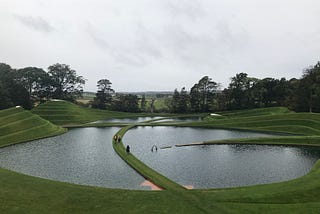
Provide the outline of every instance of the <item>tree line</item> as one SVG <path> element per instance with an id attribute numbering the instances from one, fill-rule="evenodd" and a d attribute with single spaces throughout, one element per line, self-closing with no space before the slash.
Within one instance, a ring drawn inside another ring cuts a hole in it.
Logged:
<path id="1" fill-rule="evenodd" d="M 82 76 L 77 75 L 75 70 L 71 69 L 69 65 L 56 63 L 48 67 L 47 71 L 36 67 L 28 67 L 20 69 L 13 69 L 11 66 L 4 63 L 0 63 L 0 109 L 3 109 L 19 105 L 27 109 L 33 108 L 36 103 L 40 103 L 52 99 L 59 99 L 74 102 L 79 98 L 82 97 L 83 91 L 83 86 L 86 81 Z M 111 82 L 106 79 L 102 79 L 97 82 L 98 90 L 94 99 L 90 104 L 93 108 L 106 109 L 110 109 L 118 111 L 135 112 L 144 111 L 146 104 L 145 98 L 139 99 L 136 95 L 126 94 L 115 94 L 115 91 L 111 87 Z"/>
<path id="2" fill-rule="evenodd" d="M 191 88 L 189 94 L 184 87 L 179 91 L 176 88 L 171 102 L 170 103 L 170 108 L 172 112 L 180 113 L 195 112 L 207 112 L 233 110 L 268 107 L 282 106 L 298 112 L 320 112 L 320 61 L 317 64 L 308 68 L 303 71 L 303 76 L 299 79 L 293 78 L 289 80 L 282 78 L 281 79 L 269 78 L 260 79 L 253 77 L 249 77 L 247 73 L 239 73 L 232 77 L 228 87 L 222 90 L 219 84 L 215 82 L 210 78 L 206 76 L 201 79 Z"/>
<path id="3" fill-rule="evenodd" d="M 43 69 L 35 67 L 28 67 L 20 69 L 14 69 L 9 65 L 0 62 L 0 109 L 8 108 L 13 106 L 20 105 L 27 109 L 31 109 L 36 102 L 42 102 L 51 99 L 61 99 L 73 102 L 82 95 L 83 89 L 83 85 L 85 84 L 85 80 L 82 76 L 78 76 L 75 70 L 72 70 L 69 65 L 61 64 L 54 64 L 48 67 L 48 71 L 44 71 Z"/>
<path id="4" fill-rule="evenodd" d="M 267 107 L 283 106 L 298 112 L 320 112 L 320 62 L 304 70 L 301 79 L 293 78 L 289 80 L 282 78 L 281 79 L 269 78 L 259 79 L 254 77 L 250 77 L 245 73 L 239 73 L 232 77 L 227 88 L 221 89 L 220 84 L 214 81 L 208 76 L 203 77 L 188 90 L 184 87 L 179 90 L 175 89 L 172 96 L 166 100 L 166 104 L 170 112 L 177 113 L 206 112 L 232 110 Z M 8 108 L 16 105 L 20 105 L 27 109 L 32 108 L 35 103 L 42 102 L 51 99 L 62 99 L 74 102 L 83 95 L 83 86 L 86 80 L 67 65 L 57 63 L 48 67 L 47 71 L 36 67 L 28 67 L 20 69 L 14 69 L 10 66 L 0 62 L 0 109 Z M 117 94 L 111 86 L 111 81 L 107 79 L 102 79 L 97 82 L 97 91 L 94 99 L 90 102 L 90 106 L 95 108 L 129 112 L 136 112 L 155 111 L 155 98 L 152 98 L 148 103 L 144 95 L 140 96 L 129 94 Z"/>

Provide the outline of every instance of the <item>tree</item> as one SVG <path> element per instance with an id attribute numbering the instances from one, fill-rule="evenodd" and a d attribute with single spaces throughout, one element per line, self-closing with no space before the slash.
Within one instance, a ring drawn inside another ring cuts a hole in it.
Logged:
<path id="1" fill-rule="evenodd" d="M 14 105 L 10 97 L 11 97 L 9 90 L 9 85 L 10 77 L 9 73 L 11 72 L 11 68 L 9 65 L 2 63 L 0 63 L 0 101 L 1 99 L 0 105 L 0 109 L 4 109 L 10 107 L 11 107 Z"/>
<path id="2" fill-rule="evenodd" d="M 77 98 L 82 96 L 83 88 L 84 83 L 85 85 L 85 79 L 81 76 L 77 75 L 75 70 L 70 69 L 69 65 L 61 64 L 57 63 L 48 67 L 49 72 L 48 73 L 50 77 L 50 92 L 51 90 L 50 96 L 53 98 L 58 99 L 62 99 L 70 101 L 75 101 L 76 99 Z"/>
<path id="3" fill-rule="evenodd" d="M 20 105 L 27 109 L 29 109 L 32 107 L 31 103 L 29 99 L 28 91 L 20 84 L 16 81 L 16 71 L 9 66 L 9 65 L 2 63 L 0 63 L 0 101 L 1 99 L 0 109 L 8 108 L 13 106 Z"/>
<path id="4" fill-rule="evenodd" d="M 171 107 L 172 107 L 171 111 L 175 113 L 184 113 L 188 112 L 189 95 L 188 94 L 184 86 L 179 93 L 177 89 L 174 90 L 174 94 L 173 95 Z"/>
<path id="5" fill-rule="evenodd" d="M 299 111 L 320 112 L 320 62 L 317 62 L 317 64 L 305 70 L 301 80 L 300 80 L 297 93 L 296 94 L 297 98 L 296 99 L 296 110 Z"/>
<path id="6" fill-rule="evenodd" d="M 102 79 L 97 82 L 97 84 L 98 90 L 94 99 L 92 106 L 96 108 L 102 109 L 106 109 L 107 105 L 109 105 L 110 107 L 112 100 L 112 93 L 114 93 L 114 91 L 111 87 L 111 83 L 112 84 L 108 79 Z"/>
<path id="7" fill-rule="evenodd" d="M 174 92 L 172 99 L 171 109 L 172 107 L 171 111 L 176 113 L 179 112 L 179 101 L 180 95 L 177 89 L 175 89 Z"/>
<path id="8" fill-rule="evenodd" d="M 140 108 L 142 112 L 145 112 L 146 110 L 146 106 L 147 102 L 144 94 L 143 94 L 141 99 Z"/>
<path id="9" fill-rule="evenodd" d="M 298 92 L 299 90 L 300 80 L 295 78 L 293 78 L 286 82 L 285 94 L 286 93 L 285 97 L 283 100 L 284 104 L 282 105 L 288 107 L 289 109 L 297 111 L 298 96 L 296 95 L 300 94 Z"/>
<path id="10" fill-rule="evenodd" d="M 252 101 L 249 90 L 254 84 L 257 80 L 258 79 L 247 77 L 249 76 L 245 73 L 238 73 L 240 74 L 236 74 L 236 76 L 231 78 L 231 83 L 230 83 L 228 88 L 230 92 L 230 104 L 231 109 L 236 109 L 251 108 L 253 104 L 249 101 Z"/>
<path id="11" fill-rule="evenodd" d="M 214 103 L 214 99 L 215 93 L 216 93 L 219 86 L 216 82 L 212 81 L 212 79 L 207 76 L 204 76 L 204 77 L 200 79 L 198 83 L 193 86 L 190 91 L 190 100 L 191 110 L 195 112 L 200 112 L 198 111 L 204 112 L 208 112 L 206 111 L 212 110 L 212 106 Z"/>
<path id="12" fill-rule="evenodd" d="M 139 99 L 136 95 L 128 94 L 120 94 L 122 95 L 118 95 L 115 100 L 114 100 L 112 105 L 113 107 L 112 109 L 117 111 L 132 112 L 139 112 Z"/>
<path id="13" fill-rule="evenodd" d="M 193 112 L 200 112 L 201 110 L 201 94 L 199 89 L 199 85 L 197 84 L 196 84 L 191 88 L 190 93 L 190 110 Z"/>
<path id="14" fill-rule="evenodd" d="M 249 90 L 250 100 L 254 105 L 253 107 L 264 107 L 277 106 L 278 96 L 277 87 L 280 81 L 276 79 L 272 78 L 264 78 L 264 79 L 256 81 Z"/>
<path id="15" fill-rule="evenodd" d="M 220 111 L 224 111 L 229 110 L 230 102 L 229 104 L 230 97 L 230 93 L 229 93 L 230 91 L 226 88 L 219 93 L 217 93 L 217 103 L 216 110 Z"/>
<path id="16" fill-rule="evenodd" d="M 150 112 L 153 113 L 154 113 L 155 107 L 154 102 L 155 104 L 156 99 L 155 98 L 151 98 L 150 107 Z"/>
<path id="17" fill-rule="evenodd" d="M 19 69 L 17 70 L 16 81 L 20 83 L 28 92 L 30 102 L 33 102 L 42 98 L 44 94 L 43 91 L 46 87 L 48 76 L 48 75 L 43 69 L 34 67 L 25 67 L 27 68 Z"/>

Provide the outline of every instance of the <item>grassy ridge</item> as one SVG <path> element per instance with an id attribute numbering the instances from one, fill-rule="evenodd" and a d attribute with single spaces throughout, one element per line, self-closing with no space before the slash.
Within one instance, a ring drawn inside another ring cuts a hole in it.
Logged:
<path id="1" fill-rule="evenodd" d="M 64 133 L 66 130 L 49 122 L 49 121 L 43 119 L 37 115 L 33 114 L 29 111 L 23 110 L 25 109 L 18 107 L 20 108 L 12 108 L 0 111 L 0 147 L 13 144 L 46 137 L 52 136 Z"/>
<path id="2" fill-rule="evenodd" d="M 36 108 L 32 110 L 32 112 L 39 115 L 55 124 L 63 125 L 70 124 L 81 124 L 102 119 L 114 117 L 132 117 L 136 115 L 129 113 L 118 112 L 103 110 L 84 108 L 72 103 L 65 101 L 50 101 L 40 105 Z"/>
<path id="3" fill-rule="evenodd" d="M 255 112 L 250 116 L 253 110 L 247 110 L 250 112 L 242 111 L 245 113 L 237 112 L 236 115 L 242 115 L 240 116 L 229 116 L 233 114 L 231 113 L 223 114 L 219 117 L 213 116 L 208 116 L 205 121 L 201 122 L 193 122 L 184 124 L 184 126 L 193 126 L 215 128 L 243 129 L 247 130 L 268 131 L 281 132 L 294 134 L 307 135 L 320 135 L 320 114 L 310 113 L 294 113 L 290 112 L 284 113 L 282 111 L 278 111 L 271 113 L 273 108 L 268 110 L 263 109 Z"/>
<path id="4" fill-rule="evenodd" d="M 244 117 L 253 116 L 268 115 L 285 114 L 290 113 L 294 113 L 287 108 L 283 107 L 270 107 L 268 108 L 261 108 L 245 110 L 240 110 L 228 111 L 218 112 L 218 114 L 221 114 L 225 116 L 232 117 Z"/>

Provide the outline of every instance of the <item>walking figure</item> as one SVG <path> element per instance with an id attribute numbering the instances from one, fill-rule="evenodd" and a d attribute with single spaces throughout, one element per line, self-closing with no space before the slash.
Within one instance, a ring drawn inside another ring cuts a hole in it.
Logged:
<path id="1" fill-rule="evenodd" d="M 129 145 L 127 145 L 126 150 L 127 153 L 130 153 L 130 149 Z"/>
<path id="2" fill-rule="evenodd" d="M 151 149 L 152 152 L 155 151 L 159 150 L 158 149 L 156 145 L 153 145 Z"/>

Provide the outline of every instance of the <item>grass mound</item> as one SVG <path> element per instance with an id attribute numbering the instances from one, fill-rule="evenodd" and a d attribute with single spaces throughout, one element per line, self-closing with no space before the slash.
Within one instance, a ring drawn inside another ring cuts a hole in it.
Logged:
<path id="1" fill-rule="evenodd" d="M 55 125 L 46 120 L 45 120 L 37 115 L 33 114 L 29 111 L 27 111 L 20 107 L 12 108 L 0 111 L 0 147 L 17 143 L 24 142 L 36 139 L 57 135 L 65 132 L 65 129 Z"/>
<path id="2" fill-rule="evenodd" d="M 291 112 L 288 108 L 282 107 L 270 107 L 268 108 L 261 108 L 245 110 L 241 110 L 229 111 L 219 112 L 221 115 L 229 117 L 246 117 L 252 116 L 271 115 L 275 115 L 280 114 L 291 113 Z"/>
<path id="3" fill-rule="evenodd" d="M 94 109 L 81 107 L 75 104 L 65 101 L 49 101 L 45 103 L 40 105 L 36 108 L 31 111 L 36 114 L 37 114 L 55 124 L 63 125 L 80 124 L 86 123 L 97 120 L 102 119 L 118 117 L 130 117 L 134 116 L 133 114 L 120 112 L 111 111 Z"/>
<path id="4" fill-rule="evenodd" d="M 237 111 L 232 113 L 230 112 L 222 113 L 223 117 L 207 117 L 204 122 L 195 123 L 190 125 L 219 128 L 244 129 L 262 131 L 268 131 L 281 132 L 304 135 L 320 135 L 320 114 L 312 113 L 300 113 L 290 112 L 287 108 L 278 107 L 276 108 L 272 108 L 258 109 Z"/>

